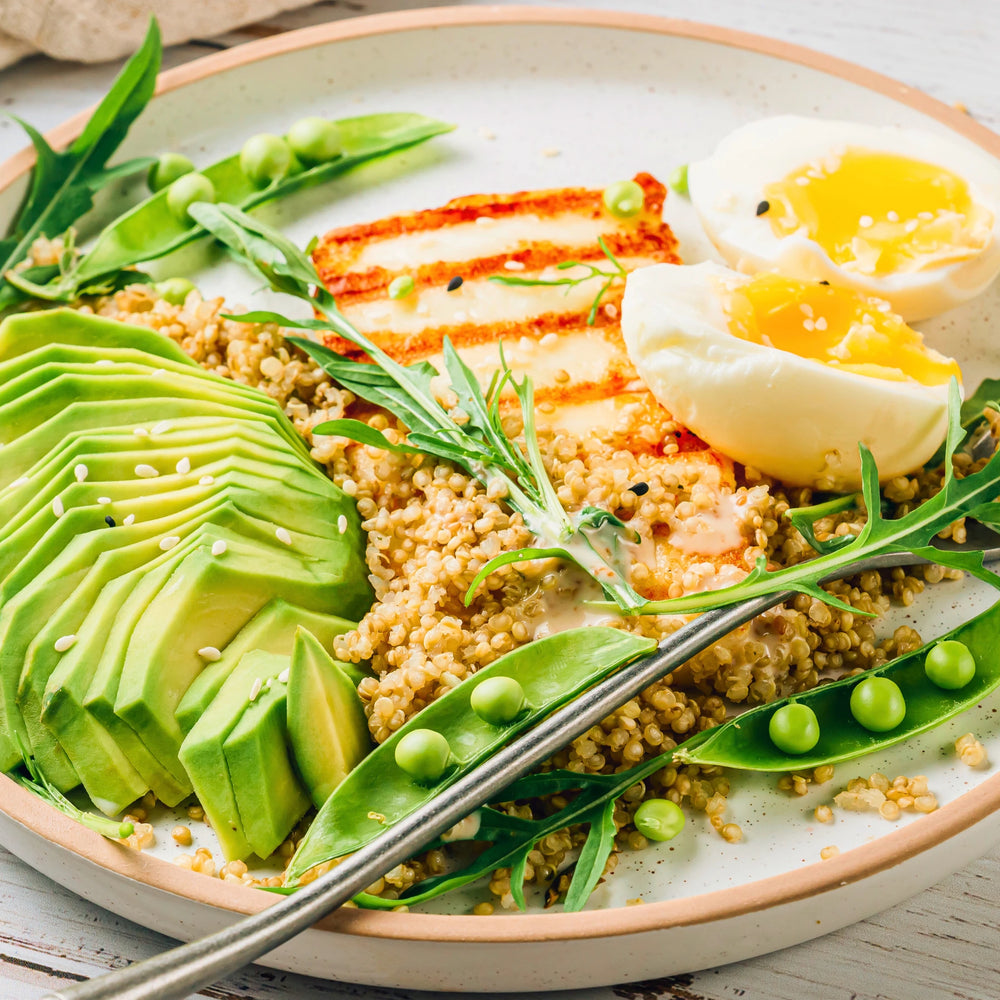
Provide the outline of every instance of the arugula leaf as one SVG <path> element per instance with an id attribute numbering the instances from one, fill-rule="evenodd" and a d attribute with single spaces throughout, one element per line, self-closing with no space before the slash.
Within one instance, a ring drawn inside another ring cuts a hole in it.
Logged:
<path id="1" fill-rule="evenodd" d="M 984 411 L 987 407 L 1000 410 L 1000 379 L 985 379 L 970 397 L 963 401 L 960 412 L 960 422 L 965 433 L 958 446 L 968 440 L 972 432 L 984 419 Z M 925 464 L 925 468 L 934 468 L 943 462 L 945 455 L 945 444 L 944 443 Z"/>
<path id="2" fill-rule="evenodd" d="M 148 164 L 148 158 L 138 158 L 109 169 L 107 162 L 121 144 L 132 124 L 152 97 L 161 60 L 162 47 L 158 25 L 153 17 L 141 47 L 127 63 L 77 139 L 64 152 L 56 152 L 39 132 L 27 123 L 15 118 L 27 134 L 35 149 L 36 159 L 28 192 L 6 238 L 0 246 L 0 274 L 4 274 L 26 258 L 33 242 L 40 237 L 53 238 L 62 234 L 92 207 L 94 194 L 100 187 Z"/>
<path id="3" fill-rule="evenodd" d="M 827 546 L 818 557 L 781 570 L 767 571 L 763 558 L 746 578 L 734 586 L 646 604 L 641 613 L 685 613 L 723 607 L 761 595 L 788 590 L 811 595 L 829 604 L 847 609 L 846 604 L 820 588 L 820 581 L 842 575 L 855 563 L 870 556 L 897 553 L 913 553 L 942 565 L 958 568 L 1000 589 L 1000 577 L 984 566 L 982 551 L 958 551 L 930 546 L 934 536 L 960 517 L 970 517 L 992 523 L 1000 523 L 994 502 L 1000 493 L 1000 452 L 995 453 L 982 469 L 962 479 L 955 478 L 951 458 L 965 436 L 961 420 L 961 397 L 956 379 L 951 379 L 949 403 L 949 426 L 945 449 L 945 477 L 940 491 L 909 513 L 891 521 L 882 516 L 877 467 L 869 449 L 860 444 L 863 501 L 869 517 L 859 535 L 835 547 Z"/>
<path id="4" fill-rule="evenodd" d="M 386 408 L 409 428 L 408 443 L 428 454 L 453 462 L 486 486 L 502 485 L 508 505 L 522 515 L 526 526 L 539 538 L 540 548 L 576 563 L 595 579 L 623 612 L 633 612 L 644 600 L 631 588 L 620 555 L 621 522 L 603 510 L 596 516 L 593 507 L 572 516 L 563 507 L 545 469 L 535 429 L 533 387 L 530 377 L 517 380 L 501 356 L 501 367 L 485 391 L 448 339 L 444 344 L 445 372 L 458 403 L 450 412 L 437 400 L 432 383 L 440 374 L 426 362 L 408 366 L 400 364 L 355 327 L 338 310 L 333 296 L 323 287 L 310 260 L 282 234 L 228 204 L 197 203 L 190 210 L 194 218 L 274 289 L 305 300 L 324 318 L 293 321 L 272 312 L 255 312 L 229 318 L 250 322 L 272 322 L 299 329 L 332 331 L 365 353 L 373 364 L 357 362 L 307 338 L 289 338 L 340 384 L 364 400 Z M 505 434 L 500 415 L 500 395 L 508 386 L 514 391 L 523 415 L 525 452 Z M 507 553 L 484 566 L 486 574 L 519 558 Z"/>
<path id="5" fill-rule="evenodd" d="M 312 429 L 313 435 L 332 436 L 343 436 L 362 444 L 398 453 L 414 453 L 419 454 L 419 450 L 408 445 L 391 442 L 382 432 L 358 420 L 343 418 L 323 423 Z"/>

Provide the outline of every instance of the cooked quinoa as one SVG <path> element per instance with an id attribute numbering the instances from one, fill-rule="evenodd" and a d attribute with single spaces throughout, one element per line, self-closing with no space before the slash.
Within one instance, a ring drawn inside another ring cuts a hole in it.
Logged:
<path id="1" fill-rule="evenodd" d="M 370 661 L 374 675 L 359 685 L 373 737 L 380 743 L 425 705 L 501 655 L 543 634 L 551 601 L 572 594 L 582 585 L 572 572 L 554 561 L 504 568 L 491 576 L 467 608 L 462 599 L 479 568 L 494 555 L 532 541 L 520 517 L 506 509 L 502 497 L 452 467 L 419 457 L 396 455 L 334 437 L 311 437 L 314 425 L 348 415 L 366 421 L 396 441 L 406 434 L 393 418 L 336 387 L 318 367 L 286 344 L 277 326 L 241 324 L 221 318 L 223 299 L 202 300 L 195 291 L 182 307 L 166 303 L 145 286 L 134 286 L 94 305 L 99 314 L 161 331 L 210 371 L 259 388 L 279 402 L 336 484 L 357 501 L 367 538 L 366 557 L 376 601 L 355 630 L 337 638 L 333 652 L 341 661 Z M 879 642 L 872 621 L 801 595 L 735 631 L 582 735 L 552 760 L 550 765 L 590 772 L 614 772 L 675 746 L 687 736 L 724 721 L 730 704 L 760 704 L 816 686 L 822 672 L 856 673 L 920 646 L 920 635 L 906 626 Z M 697 484 L 688 489 L 653 455 L 636 455 L 596 436 L 581 438 L 551 433 L 540 440 L 547 467 L 562 502 L 572 509 L 589 503 L 627 514 L 641 533 L 684 524 L 715 502 L 716 493 Z M 667 767 L 626 792 L 615 811 L 618 850 L 642 848 L 647 843 L 631 822 L 636 808 L 647 797 L 665 797 L 701 813 L 726 842 L 739 842 L 743 830 L 726 812 L 731 779 L 718 768 Z M 746 571 L 762 553 L 775 565 L 790 565 L 814 554 L 783 513 L 812 501 L 808 489 L 787 489 L 748 468 L 737 488 L 748 495 L 742 507 Z M 893 600 L 909 605 L 927 584 L 962 574 L 931 566 L 861 574 L 828 587 L 856 610 L 883 614 Z M 572 828 L 544 838 L 530 855 L 525 878 L 555 895 L 564 861 L 585 837 Z M 393 870 L 370 889 L 392 899 L 427 875 L 445 870 L 448 858 L 438 849 Z M 904 513 L 940 488 L 939 470 L 893 479 L 884 495 Z M 712 584 L 717 565 L 691 561 L 657 584 L 672 596 Z M 675 616 L 619 618 L 618 627 L 659 639 L 679 626 Z M 508 869 L 499 869 L 488 883 L 493 902 L 477 905 L 476 914 L 514 906 Z M 818 536 L 859 532 L 864 515 L 851 511 L 818 522 Z M 923 796 L 866 783 L 866 790 L 904 808 Z M 178 860 L 183 866 L 211 874 L 223 873 L 203 848 Z M 558 795 L 548 803 L 511 804 L 508 810 L 523 817 L 560 804 Z M 802 793 L 811 781 L 830 780 L 825 773 L 785 778 L 787 790 Z M 648 581 L 649 568 L 638 563 L 631 582 L 641 590 Z M 251 874 L 228 865 L 225 878 L 252 884 Z M 289 858 L 304 825 L 278 851 Z M 958 456 L 958 474 L 968 472 L 972 461 Z M 627 487 L 639 481 L 650 487 L 641 496 Z M 645 430 L 663 438 L 667 422 Z M 951 529 L 959 541 L 965 534 L 961 523 Z M 613 871 L 618 857 L 612 853 L 605 871 Z"/>

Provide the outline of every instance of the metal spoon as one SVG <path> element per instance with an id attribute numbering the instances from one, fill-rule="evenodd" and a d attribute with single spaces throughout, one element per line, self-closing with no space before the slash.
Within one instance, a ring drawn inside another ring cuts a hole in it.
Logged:
<path id="1" fill-rule="evenodd" d="M 518 738 L 488 760 L 322 877 L 257 914 L 249 916 L 216 933 L 115 972 L 48 994 L 43 1000 L 181 1000 L 198 989 L 232 973 L 301 932 L 363 890 L 483 804 L 500 798 L 503 789 L 565 746 L 649 686 L 734 629 L 772 607 L 796 596 L 784 591 L 703 613 L 663 641 L 656 652 L 601 682 Z M 822 582 L 871 570 L 928 563 L 919 557 L 894 554 L 861 560 Z M 946 547 L 982 551 L 987 560 L 1000 559 L 1000 535 L 976 525 L 970 525 L 970 541 L 961 546 L 952 544 Z"/>

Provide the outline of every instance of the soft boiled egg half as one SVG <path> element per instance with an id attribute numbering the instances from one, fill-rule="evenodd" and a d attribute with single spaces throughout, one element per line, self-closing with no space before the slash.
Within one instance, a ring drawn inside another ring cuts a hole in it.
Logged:
<path id="1" fill-rule="evenodd" d="M 800 279 L 823 279 L 888 301 L 908 322 L 936 315 L 982 292 L 1000 272 L 1000 163 L 975 148 L 949 137 L 916 130 L 789 116 L 755 121 L 732 132 L 706 160 L 690 164 L 688 178 L 691 200 L 708 235 L 729 265 L 749 273 L 768 269 Z"/>
<path id="2" fill-rule="evenodd" d="M 789 484 L 844 491 L 860 487 L 859 441 L 872 450 L 882 481 L 915 470 L 929 459 L 945 436 L 950 379 L 961 376 L 957 363 L 933 350 L 885 302 L 845 288 L 767 273 L 749 277 L 708 261 L 694 266 L 663 264 L 641 269 L 627 276 L 621 323 L 630 358 L 654 395 L 674 417 L 724 454 Z"/>

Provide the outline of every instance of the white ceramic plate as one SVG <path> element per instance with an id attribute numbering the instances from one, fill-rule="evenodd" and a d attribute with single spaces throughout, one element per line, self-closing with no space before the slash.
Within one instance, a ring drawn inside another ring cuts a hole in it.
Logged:
<path id="1" fill-rule="evenodd" d="M 780 113 L 812 114 L 957 132 L 1000 156 L 1000 139 L 950 109 L 881 77 L 816 53 L 724 30 L 633 15 L 523 8 L 454 8 L 371 17 L 312 28 L 215 55 L 164 74 L 159 95 L 132 131 L 126 153 L 176 149 L 205 164 L 238 148 L 253 131 L 281 131 L 302 114 L 339 116 L 378 110 L 415 110 L 458 123 L 456 133 L 273 208 L 268 216 L 301 242 L 329 227 L 439 203 L 459 194 L 581 184 L 599 187 L 644 169 L 664 178 L 674 166 L 707 153 L 728 130 L 753 118 Z M 268 957 L 267 964 L 309 974 L 371 984 L 427 989 L 482 991 L 566 989 L 667 975 L 740 959 L 806 940 L 890 906 L 962 866 L 1000 841 L 1000 774 L 960 766 L 952 749 L 956 736 L 973 729 L 1000 761 L 1000 701 L 994 700 L 894 751 L 838 768 L 837 786 L 858 773 L 925 774 L 944 807 L 935 814 L 891 824 L 877 817 L 840 814 L 832 827 L 811 821 L 813 807 L 830 796 L 830 785 L 794 799 L 775 791 L 773 777 L 736 779 L 730 812 L 747 834 L 742 844 L 730 846 L 695 818 L 681 841 L 625 857 L 582 914 L 540 913 L 469 917 L 475 893 L 440 900 L 431 912 L 402 914 L 344 911 Z M 182 939 L 204 934 L 269 903 L 267 895 L 182 871 L 164 861 L 179 852 L 169 840 L 170 816 L 160 817 L 160 847 L 138 856 L 89 834 L 3 778 L 0 787 L 0 842 L 57 881 L 139 923 Z M 923 327 L 931 343 L 959 357 L 971 386 L 986 372 L 1000 373 L 1000 342 L 989 332 L 1000 298 L 996 291 Z M 989 604 L 990 590 L 962 582 L 936 588 L 883 627 L 911 621 L 928 639 Z M 195 253 L 182 266 L 198 270 L 201 289 L 258 306 L 264 301 L 241 271 Z M 671 197 L 667 213 L 689 262 L 709 253 L 685 202 Z M 27 155 L 0 166 L 0 220 L 10 216 L 23 189 Z M 57 130 L 54 139 L 66 142 L 82 124 L 77 118 Z M 821 863 L 820 850 L 838 845 L 840 857 Z M 182 263 L 168 260 L 162 269 L 178 274 Z"/>

